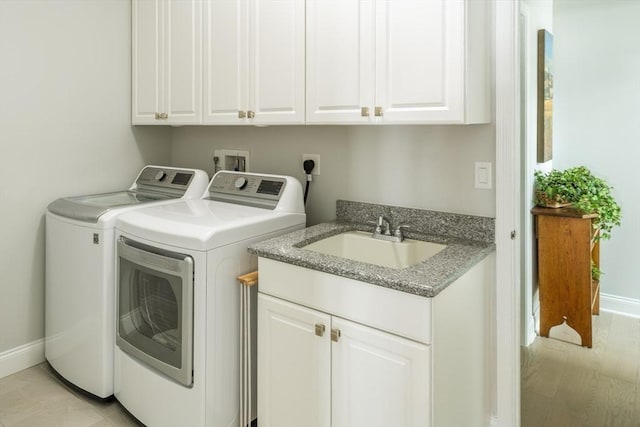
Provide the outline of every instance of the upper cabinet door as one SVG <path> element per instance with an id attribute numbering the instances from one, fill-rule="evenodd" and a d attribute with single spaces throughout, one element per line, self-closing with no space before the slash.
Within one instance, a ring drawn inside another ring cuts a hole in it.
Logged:
<path id="1" fill-rule="evenodd" d="M 481 123 L 490 122 L 487 13 L 489 2 L 484 0 L 376 0 L 376 114 L 383 122 L 402 123 Z"/>
<path id="2" fill-rule="evenodd" d="M 486 11 L 490 3 L 486 0 L 307 0 L 307 122 L 323 123 L 481 123 L 489 121 L 489 84 Z"/>
<path id="3" fill-rule="evenodd" d="M 423 121 L 452 122 L 460 121 L 463 116 L 464 90 L 464 1 L 418 0 L 376 0 L 376 23 L 377 32 L 376 49 L 376 107 L 378 116 L 392 122 L 419 122 Z"/>
<path id="4" fill-rule="evenodd" d="M 304 123 L 305 76 L 304 72 L 305 50 L 304 0 L 208 0 L 205 5 L 204 78 L 204 123 L 225 124 L 285 124 Z"/>
<path id="5" fill-rule="evenodd" d="M 162 54 L 162 40 L 161 42 L 163 8 L 164 0 L 133 0 L 132 6 L 132 124 L 160 124 L 157 117 L 163 108 L 162 90 L 163 70 L 160 65 L 163 61 Z"/>
<path id="6" fill-rule="evenodd" d="M 305 91 L 305 0 L 250 0 L 250 38 L 249 49 L 250 53 L 249 114 L 252 124 L 289 124 L 304 123 Z"/>
<path id="7" fill-rule="evenodd" d="M 372 121 L 375 96 L 374 92 L 375 86 L 374 73 L 375 69 L 374 44 L 375 40 L 374 23 L 374 0 L 307 0 L 307 97 L 306 120 L 311 123 L 366 123 Z"/>
<path id="8" fill-rule="evenodd" d="M 249 4 L 248 0 L 209 0 L 205 2 L 204 19 L 204 84 L 204 123 L 219 124 L 241 124 L 245 122 L 248 106 L 248 72 L 249 68 L 248 53 L 248 10 Z"/>
<path id="9" fill-rule="evenodd" d="M 165 65 L 166 73 L 166 113 L 168 114 L 167 123 L 172 124 L 192 124 L 201 122 L 202 96 L 201 74 L 202 70 L 201 60 L 202 22 L 202 2 L 198 0 L 168 0 L 166 8 L 166 61 Z"/>
<path id="10" fill-rule="evenodd" d="M 132 5 L 132 120 L 133 124 L 188 124 L 201 122 L 201 37 L 201 0 L 133 0 Z"/>

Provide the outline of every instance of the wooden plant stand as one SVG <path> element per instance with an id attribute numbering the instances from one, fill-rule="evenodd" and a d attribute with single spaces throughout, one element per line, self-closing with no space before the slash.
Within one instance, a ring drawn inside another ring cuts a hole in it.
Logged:
<path id="1" fill-rule="evenodd" d="M 540 302 L 540 336 L 548 337 L 551 328 L 565 322 L 579 334 L 582 340 L 582 346 L 592 348 L 592 315 L 599 315 L 599 282 L 591 279 L 591 263 L 600 266 L 598 230 L 594 230 L 592 220 L 598 216 L 594 214 L 583 214 L 572 208 L 552 208 L 534 207 L 531 212 L 535 215 L 536 236 L 538 247 L 538 271 Z"/>

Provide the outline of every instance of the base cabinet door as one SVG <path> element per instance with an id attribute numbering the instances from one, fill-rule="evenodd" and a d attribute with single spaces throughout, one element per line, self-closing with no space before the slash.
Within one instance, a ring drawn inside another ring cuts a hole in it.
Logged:
<path id="1" fill-rule="evenodd" d="M 259 293 L 258 300 L 258 421 L 261 427 L 431 427 L 431 347 L 425 345 L 295 304 Z"/>
<path id="2" fill-rule="evenodd" d="M 388 427 L 431 427 L 430 392 L 430 370 L 431 364 L 430 347 L 387 333 L 339 318 L 333 317 L 332 322 L 332 337 L 338 341 L 332 341 L 332 427 Z"/>
<path id="3" fill-rule="evenodd" d="M 258 419 L 261 427 L 330 427 L 330 350 L 330 316 L 326 314 L 258 293 Z"/>

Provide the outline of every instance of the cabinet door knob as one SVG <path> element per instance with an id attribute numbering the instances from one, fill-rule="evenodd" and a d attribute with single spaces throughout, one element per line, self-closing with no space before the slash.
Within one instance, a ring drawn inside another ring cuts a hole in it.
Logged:
<path id="1" fill-rule="evenodd" d="M 315 335 L 321 337 L 324 335 L 325 329 L 325 325 L 323 324 L 315 324 Z"/>
<path id="2" fill-rule="evenodd" d="M 364 117 L 369 117 L 370 113 L 369 112 L 369 107 L 361 107 L 361 116 Z"/>
<path id="3" fill-rule="evenodd" d="M 160 120 L 160 113 L 156 112 L 155 115 L 155 120 Z"/>
<path id="4" fill-rule="evenodd" d="M 341 335 L 341 331 L 338 329 L 332 329 L 331 332 L 331 340 L 335 342 L 338 342 Z"/>
<path id="5" fill-rule="evenodd" d="M 376 106 L 375 109 L 375 115 L 376 117 L 380 117 L 383 116 L 383 108 L 379 106 Z"/>
<path id="6" fill-rule="evenodd" d="M 247 116 L 249 119 L 253 119 L 255 116 L 255 112 L 251 110 L 249 110 L 247 114 Z"/>
<path id="7" fill-rule="evenodd" d="M 238 117 L 239 119 L 243 119 L 246 118 L 247 115 L 245 111 L 239 110 L 238 113 Z"/>

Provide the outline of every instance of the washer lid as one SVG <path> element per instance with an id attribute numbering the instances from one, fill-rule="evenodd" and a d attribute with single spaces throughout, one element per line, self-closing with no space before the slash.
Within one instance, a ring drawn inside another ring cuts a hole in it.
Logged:
<path id="1" fill-rule="evenodd" d="M 164 201 L 181 198 L 186 199 L 200 198 L 206 190 L 208 179 L 206 172 L 195 169 L 187 169 L 149 165 L 142 169 L 133 185 L 128 190 L 90 195 L 67 197 L 60 198 L 49 204 L 47 208 L 49 212 L 68 218 L 88 222 L 97 223 L 104 214 L 115 208 L 134 207 L 138 205 L 156 201 Z"/>
<path id="2" fill-rule="evenodd" d="M 92 195 L 60 198 L 49 204 L 47 209 L 53 213 L 65 217 L 90 222 L 96 223 L 100 217 L 111 209 L 123 206 L 137 205 L 154 201 L 179 198 L 177 196 L 129 190 L 127 191 L 115 192 Z"/>

